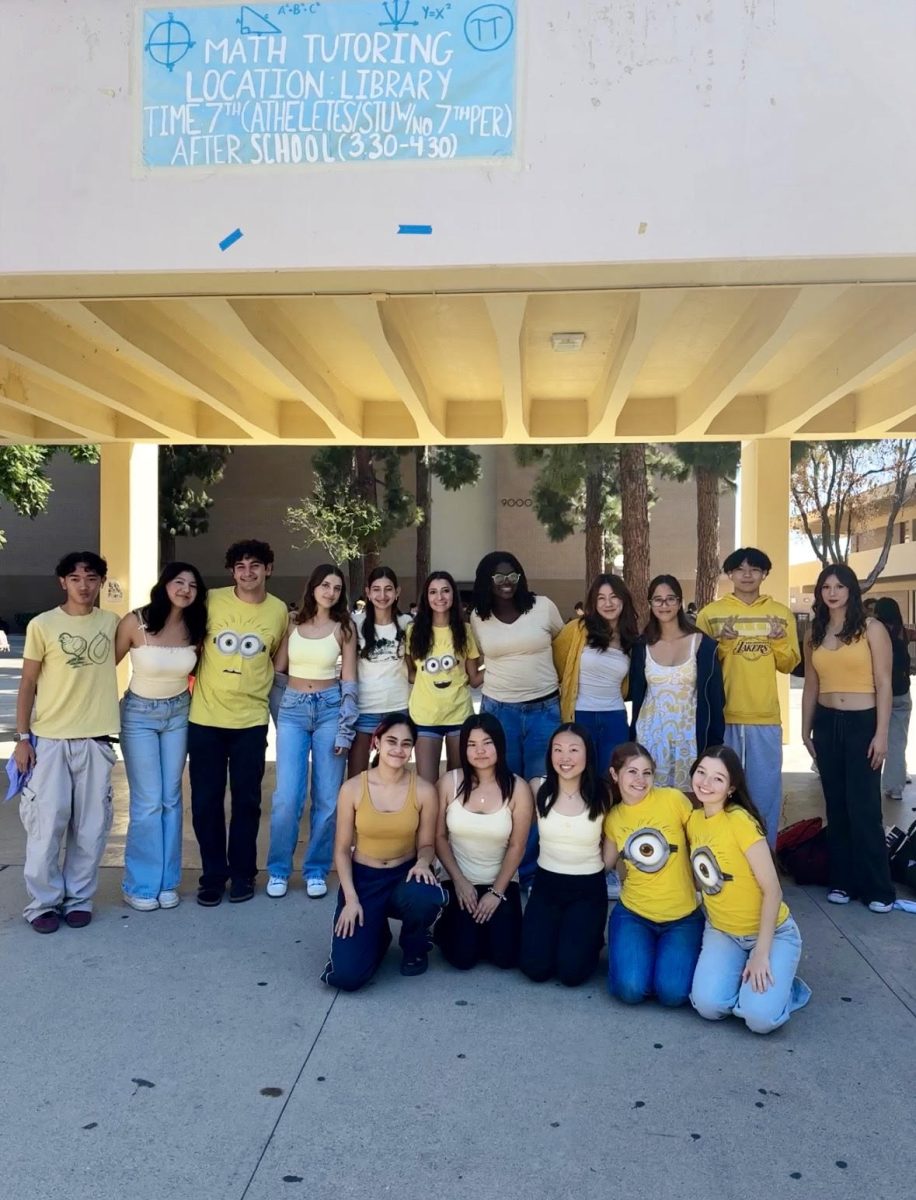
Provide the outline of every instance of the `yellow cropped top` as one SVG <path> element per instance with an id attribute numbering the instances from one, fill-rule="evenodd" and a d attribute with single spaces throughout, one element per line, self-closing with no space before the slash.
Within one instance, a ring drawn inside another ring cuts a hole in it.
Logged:
<path id="1" fill-rule="evenodd" d="M 326 637 L 312 639 L 303 637 L 295 627 L 290 634 L 288 645 L 289 667 L 289 677 L 312 680 L 331 680 L 337 678 L 337 664 L 341 651 L 336 637 L 337 625 Z"/>
<path id="2" fill-rule="evenodd" d="M 812 663 L 818 677 L 818 687 L 821 694 L 841 692 L 860 694 L 875 694 L 875 685 L 871 653 L 867 638 L 864 634 L 849 644 L 841 644 L 837 650 L 827 650 L 822 645 L 812 650 Z"/>
<path id="3" fill-rule="evenodd" d="M 409 785 L 406 800 L 400 809 L 388 812 L 378 810 L 373 804 L 369 791 L 367 771 L 361 774 L 362 788 L 361 795 L 355 811 L 355 849 L 365 857 L 383 861 L 403 859 L 416 853 L 416 837 L 419 824 L 419 806 L 417 799 L 416 774 L 412 770 L 409 775 Z"/>

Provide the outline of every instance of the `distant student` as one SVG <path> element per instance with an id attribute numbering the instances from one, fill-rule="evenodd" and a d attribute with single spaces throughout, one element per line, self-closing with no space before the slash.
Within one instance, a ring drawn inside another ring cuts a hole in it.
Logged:
<path id="1" fill-rule="evenodd" d="M 269 544 L 253 539 L 234 543 L 226 552 L 225 567 L 232 572 L 234 586 L 209 591 L 207 629 L 190 709 L 188 743 L 193 825 L 201 853 L 202 867 L 197 902 L 205 908 L 221 904 L 227 881 L 231 879 L 230 903 L 252 899 L 257 868 L 257 843 L 268 728 L 268 696 L 274 680 L 273 658 L 283 641 L 288 627 L 287 605 L 265 589 L 275 557 Z M 227 777 L 231 794 L 231 818 L 227 845 L 225 803 Z"/>
<path id="2" fill-rule="evenodd" d="M 120 731 L 114 649 L 117 615 L 94 607 L 108 571 L 105 560 L 90 550 L 64 555 L 54 570 L 66 598 L 61 606 L 35 616 L 27 627 L 21 680 L 17 699 L 15 763 L 20 772 L 33 771 L 21 794 L 20 813 L 27 836 L 24 876 L 29 899 L 23 915 L 37 933 L 48 934 L 58 930 L 61 917 L 73 929 L 90 924 L 100 862 L 112 820 L 111 769 L 118 757 L 110 741 Z M 59 855 L 66 835 L 66 848 L 62 868 Z"/>
<path id="3" fill-rule="evenodd" d="M 747 777 L 748 788 L 765 822 L 769 844 L 774 848 L 780 819 L 782 799 L 782 730 L 776 681 L 778 672 L 791 673 L 801 659 L 794 618 L 788 607 L 761 592 L 761 586 L 773 565 L 767 555 L 755 547 L 738 548 L 724 560 L 723 571 L 731 580 L 734 592 L 705 606 L 697 616 L 697 628 L 717 640 L 725 687 L 725 742 L 737 752 Z"/>

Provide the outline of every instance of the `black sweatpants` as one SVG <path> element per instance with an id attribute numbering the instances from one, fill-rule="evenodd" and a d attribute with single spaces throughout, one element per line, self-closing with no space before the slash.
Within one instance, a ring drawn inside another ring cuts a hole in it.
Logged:
<path id="1" fill-rule="evenodd" d="M 817 705 L 812 730 L 817 762 L 826 804 L 828 846 L 830 862 L 830 885 L 866 902 L 893 902 L 895 893 L 891 879 L 883 824 L 880 781 L 882 771 L 872 769 L 867 757 L 868 747 L 876 731 L 876 710 L 840 711 Z"/>
<path id="2" fill-rule="evenodd" d="M 604 871 L 588 875 L 566 875 L 548 871 L 538 866 L 523 918 L 520 968 L 527 976 L 538 983 L 555 977 L 566 986 L 577 986 L 587 981 L 594 971 L 603 945 L 608 904 Z"/>
<path id="3" fill-rule="evenodd" d="M 199 883 L 202 888 L 222 889 L 229 878 L 240 881 L 253 880 L 257 874 L 257 840 L 261 809 L 261 786 L 264 773 L 268 725 L 234 729 L 191 723 L 188 730 L 189 772 L 193 826 L 201 852 L 202 870 Z M 227 846 L 225 807 L 227 776 L 231 795 L 231 814 Z"/>
<path id="4" fill-rule="evenodd" d="M 435 939 L 445 959 L 453 966 L 462 970 L 470 969 L 483 960 L 503 969 L 517 967 L 519 958 L 522 924 L 522 914 L 519 885 L 513 881 L 506 888 L 506 901 L 501 901 L 488 921 L 479 924 L 468 912 L 460 908 L 451 880 L 446 880 L 443 884 L 449 899 L 435 930 Z M 478 899 L 488 893 L 488 886 L 480 885 L 476 887 Z"/>

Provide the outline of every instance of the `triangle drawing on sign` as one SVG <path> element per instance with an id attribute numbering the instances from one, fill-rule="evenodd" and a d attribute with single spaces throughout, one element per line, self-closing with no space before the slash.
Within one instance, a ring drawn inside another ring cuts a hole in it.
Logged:
<path id="1" fill-rule="evenodd" d="M 261 14 L 248 5 L 242 5 L 238 22 L 241 34 L 257 36 L 272 33 L 281 34 L 281 29 L 270 20 L 266 14 Z"/>

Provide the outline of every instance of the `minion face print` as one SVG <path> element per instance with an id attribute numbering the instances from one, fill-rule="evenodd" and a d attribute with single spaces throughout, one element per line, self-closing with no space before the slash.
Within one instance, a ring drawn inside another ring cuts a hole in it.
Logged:
<path id="1" fill-rule="evenodd" d="M 216 629 L 210 631 L 210 641 L 220 657 L 218 669 L 225 675 L 242 677 L 252 665 L 260 665 L 260 656 L 267 655 L 267 647 L 261 635 L 256 629 L 240 627 Z M 234 625 L 244 626 L 245 622 L 235 620 Z"/>
<path id="2" fill-rule="evenodd" d="M 451 653 L 429 656 L 425 661 L 419 664 L 419 670 L 426 674 L 435 688 L 439 690 L 445 690 L 449 688 L 456 682 L 460 682 L 465 671 L 462 662 Z"/>

